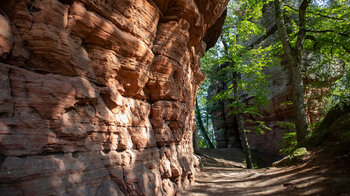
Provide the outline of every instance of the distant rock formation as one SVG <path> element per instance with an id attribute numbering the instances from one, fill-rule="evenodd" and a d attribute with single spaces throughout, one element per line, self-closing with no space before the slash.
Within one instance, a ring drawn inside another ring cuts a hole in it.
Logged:
<path id="1" fill-rule="evenodd" d="M 293 121 L 293 111 L 292 106 L 284 103 L 291 100 L 291 89 L 287 70 L 283 65 L 283 61 L 281 66 L 274 66 L 265 70 L 264 73 L 269 76 L 267 79 L 270 84 L 269 89 L 271 92 L 269 99 L 271 104 L 262 110 L 263 118 L 257 120 L 263 120 L 267 126 L 271 128 L 271 131 L 266 131 L 264 135 L 257 134 L 253 131 L 247 134 L 249 143 L 253 149 L 272 155 L 276 155 L 280 152 L 277 143 L 282 137 L 284 132 L 278 124 L 279 121 Z M 219 148 L 234 147 L 240 147 L 240 136 L 238 130 L 238 126 L 234 115 L 229 114 L 232 109 L 228 106 L 231 102 L 229 100 L 225 101 L 216 102 L 214 108 L 210 114 L 216 118 L 213 118 L 213 124 L 216 134 L 216 142 Z M 265 6 L 263 12 L 263 16 L 260 22 L 266 29 L 266 34 L 250 38 L 244 45 L 250 47 L 260 46 L 264 47 L 272 45 L 278 41 L 277 29 L 274 16 L 274 10 L 271 3 L 270 6 Z M 211 85 L 209 91 L 209 98 L 213 97 L 218 92 L 226 88 L 230 85 L 225 81 L 221 81 L 218 85 Z M 253 124 L 246 121 L 246 129 L 253 129 Z M 253 98 L 246 95 L 242 95 L 247 103 Z M 251 119 L 251 116 L 247 115 L 246 114 L 245 119 Z M 217 69 L 222 69 L 226 65 L 222 65 Z"/>
<path id="2" fill-rule="evenodd" d="M 228 0 L 178 0 L 174 1 L 148 0 L 11 0 L 0 2 L 0 180 L 0 195 L 174 195 L 176 190 L 187 186 L 194 181 L 194 174 L 199 161 L 193 156 L 192 133 L 195 127 L 193 111 L 196 93 L 204 77 L 200 70 L 200 58 L 206 50 L 206 44 L 203 40 L 205 33 L 211 26 L 220 29 L 222 22 L 215 23 L 225 10 Z M 214 32 L 213 36 L 207 35 L 205 41 L 209 43 L 215 42 L 217 36 Z"/>
<path id="3" fill-rule="evenodd" d="M 269 97 L 270 105 L 266 106 L 261 110 L 262 118 L 255 116 L 256 120 L 264 121 L 271 130 L 262 135 L 256 134 L 253 130 L 253 124 L 247 121 L 246 128 L 252 130 L 251 132 L 247 134 L 249 142 L 252 148 L 258 151 L 272 155 L 278 155 L 280 147 L 278 144 L 288 128 L 281 126 L 281 122 L 293 122 L 293 108 L 291 104 L 291 87 L 288 70 L 285 65 L 287 64 L 281 55 L 281 66 L 275 66 L 265 69 L 263 73 L 267 75 L 267 79 L 269 82 L 269 89 L 271 93 Z M 230 101 L 214 102 L 214 108 L 211 112 L 213 125 L 215 132 L 216 143 L 219 148 L 236 147 L 240 147 L 240 137 L 238 131 L 238 126 L 234 115 L 229 114 L 232 109 L 229 107 Z M 263 7 L 263 15 L 259 23 L 266 29 L 266 34 L 250 38 L 244 45 L 252 48 L 261 46 L 266 47 L 278 42 L 278 34 L 275 20 L 273 2 Z M 319 111 L 321 103 L 320 98 L 326 94 L 327 88 L 323 87 L 319 88 L 311 87 L 305 87 L 305 99 L 308 123 L 316 122 L 322 116 L 322 112 Z M 230 85 L 224 81 L 220 81 L 215 85 L 210 86 L 208 94 L 210 99 L 219 91 L 227 88 Z M 308 67 L 313 66 L 312 58 L 312 53 L 305 51 L 305 57 Z M 247 103 L 253 100 L 251 96 L 242 95 Z M 310 84 L 312 81 L 308 78 L 304 76 L 304 84 Z M 251 115 L 246 115 L 246 119 L 252 119 Z M 222 65 L 217 69 L 222 69 L 226 65 Z"/>

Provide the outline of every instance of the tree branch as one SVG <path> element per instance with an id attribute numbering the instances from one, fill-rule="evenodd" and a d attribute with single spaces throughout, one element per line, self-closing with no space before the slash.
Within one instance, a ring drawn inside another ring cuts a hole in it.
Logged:
<path id="1" fill-rule="evenodd" d="M 325 15 L 322 14 L 309 11 L 310 12 L 305 12 L 308 13 L 319 16 L 330 19 L 334 20 L 338 20 L 345 21 L 345 19 L 339 18 L 334 17 Z M 295 8 L 289 5 L 284 5 L 284 7 L 287 7 L 292 10 L 296 12 L 298 12 L 298 9 Z"/>
<path id="2" fill-rule="evenodd" d="M 252 43 L 248 46 L 246 47 L 250 49 L 251 49 L 255 46 L 259 44 L 266 39 L 271 35 L 277 31 L 277 25 L 273 25 L 264 35 L 260 37 L 253 43 Z"/>
<path id="3" fill-rule="evenodd" d="M 328 33 L 326 32 L 334 33 L 338 35 L 346 37 L 350 37 L 350 35 L 343 33 L 337 33 L 336 31 L 332 30 L 321 30 L 317 31 L 313 30 L 306 30 L 306 32 L 317 33 Z"/>
<path id="4" fill-rule="evenodd" d="M 279 37 L 283 46 L 284 52 L 286 55 L 286 56 L 290 62 L 295 61 L 291 58 L 295 55 L 293 55 L 293 50 L 288 38 L 288 34 L 287 31 L 283 14 L 283 7 L 282 2 L 279 1 L 281 0 L 274 0 L 275 7 L 276 25 L 277 23 Z"/>
<path id="5" fill-rule="evenodd" d="M 315 51 L 316 50 L 318 49 L 318 43 L 315 37 L 311 35 L 306 35 L 305 39 L 308 39 L 313 41 L 314 43 L 313 47 Z"/>
<path id="6" fill-rule="evenodd" d="M 346 52 L 350 54 L 350 49 L 342 45 L 342 47 Z"/>
<path id="7" fill-rule="evenodd" d="M 221 35 L 220 37 L 222 42 L 224 46 L 224 51 L 226 56 L 229 56 L 229 48 L 226 41 L 225 41 L 223 36 Z"/>
<path id="8" fill-rule="evenodd" d="M 350 49 L 345 46 L 342 44 L 337 42 L 331 41 L 327 41 L 328 43 L 335 44 L 343 48 L 346 52 L 350 54 Z M 311 35 L 307 35 L 305 39 L 307 39 L 311 40 L 315 42 L 314 48 L 316 48 L 318 43 L 317 42 L 317 41 L 315 37 Z"/>
<path id="9" fill-rule="evenodd" d="M 306 21 L 306 9 L 307 9 L 310 2 L 310 0 L 303 0 L 300 6 L 299 11 L 299 25 L 298 23 L 299 29 L 298 36 L 296 44 L 296 48 L 298 55 L 299 58 L 303 58 L 302 57 L 303 51 L 303 44 L 305 39 L 306 33 L 306 27 L 305 29 Z M 299 61 L 302 60 L 300 59 L 299 59 Z"/>

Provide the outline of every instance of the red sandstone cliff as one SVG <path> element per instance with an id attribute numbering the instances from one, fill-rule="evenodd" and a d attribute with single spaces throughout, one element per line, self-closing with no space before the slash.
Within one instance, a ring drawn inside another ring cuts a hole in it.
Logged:
<path id="1" fill-rule="evenodd" d="M 0 2 L 0 176 L 0 195 L 173 195 L 177 188 L 188 186 L 193 180 L 198 161 L 193 155 L 192 140 L 195 95 L 204 76 L 199 69 L 199 60 L 206 48 L 203 38 L 207 30 L 223 12 L 228 0 L 178 0 L 174 1 L 144 0 L 12 0 Z"/>

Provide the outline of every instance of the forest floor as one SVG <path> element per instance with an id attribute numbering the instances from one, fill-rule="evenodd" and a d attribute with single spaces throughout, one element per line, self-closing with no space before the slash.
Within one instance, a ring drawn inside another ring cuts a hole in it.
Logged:
<path id="1" fill-rule="evenodd" d="M 275 167 L 269 167 L 257 169 L 245 169 L 244 160 L 244 156 L 241 150 L 237 149 L 201 149 L 201 156 L 200 156 L 202 168 L 201 172 L 197 173 L 195 182 L 190 189 L 179 194 L 180 195 L 190 195 L 194 196 L 205 195 L 217 195 L 221 196 L 232 195 L 288 195 L 335 195 L 350 196 L 350 163 L 349 154 L 336 155 L 336 154 L 313 153 L 307 162 L 299 165 L 279 168 Z"/>

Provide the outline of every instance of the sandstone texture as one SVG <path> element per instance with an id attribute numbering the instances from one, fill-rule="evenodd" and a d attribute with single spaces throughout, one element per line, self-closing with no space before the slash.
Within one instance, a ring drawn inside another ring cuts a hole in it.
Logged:
<path id="1" fill-rule="evenodd" d="M 216 21 L 223 13 L 228 1 L 210 0 L 108 0 L 10 0 L 0 2 L 0 195 L 173 195 L 179 190 L 193 182 L 198 160 L 193 156 L 192 135 L 195 125 L 193 112 L 196 93 L 204 76 L 200 70 L 200 58 L 206 50 L 206 42 L 212 43 L 216 36 L 204 38 L 206 31 L 212 26 L 217 26 Z"/>

